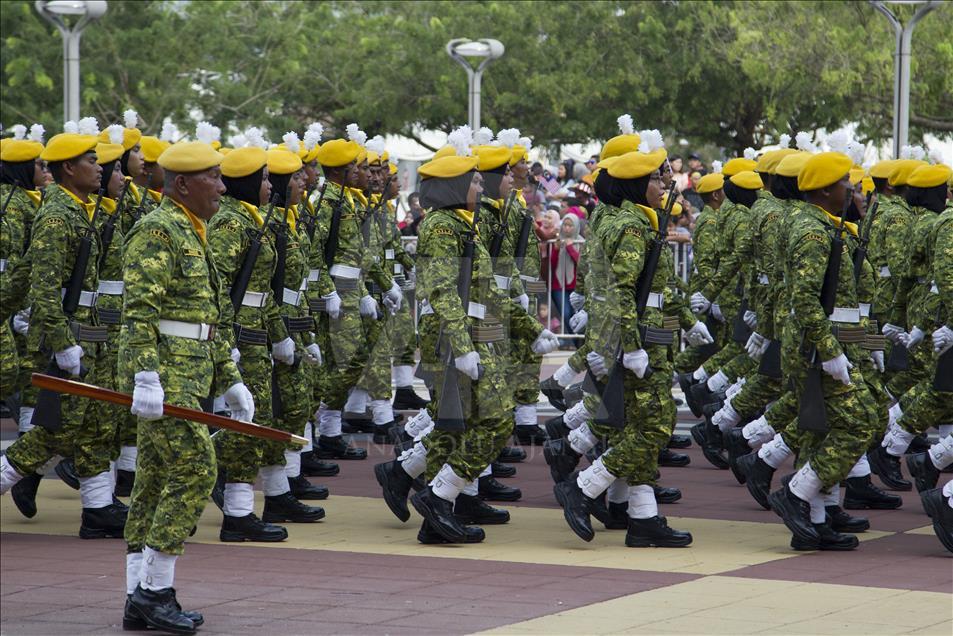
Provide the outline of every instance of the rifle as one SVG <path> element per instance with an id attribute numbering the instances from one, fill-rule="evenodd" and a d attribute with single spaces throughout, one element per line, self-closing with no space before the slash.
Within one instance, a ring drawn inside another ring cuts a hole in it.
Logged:
<path id="1" fill-rule="evenodd" d="M 131 178 L 125 182 L 117 202 L 115 214 L 109 216 L 106 221 L 100 233 L 101 243 L 101 251 L 98 263 L 101 270 L 104 267 L 109 249 L 114 236 L 116 223 L 123 210 L 123 204 L 131 183 L 133 183 Z"/>
<path id="2" fill-rule="evenodd" d="M 444 361 L 445 371 L 435 421 L 435 428 L 451 432 L 461 432 L 465 429 L 466 423 L 459 383 L 459 372 L 454 365 L 455 356 L 448 341 Z M 473 231 L 467 233 L 464 239 L 457 284 L 457 290 L 465 312 L 468 312 L 471 285 L 474 265 L 475 237 L 479 213 L 479 206 L 475 207 L 473 223 Z M 438 348 L 443 338 L 443 324 L 438 339 Z M 479 368 L 478 378 L 483 375 L 482 364 Z"/>
<path id="3" fill-rule="evenodd" d="M 300 436 L 273 428 L 184 407 L 163 403 L 163 416 L 177 418 L 209 425 L 218 428 L 226 429 L 251 436 L 304 446 L 310 441 Z M 43 390 L 68 394 L 130 407 L 134 399 L 131 395 L 114 391 L 88 384 L 37 373 L 31 375 L 31 383 Z"/>
<path id="4" fill-rule="evenodd" d="M 269 208 L 262 225 L 257 231 L 250 232 L 251 241 L 243 259 L 242 264 L 230 290 L 230 298 L 234 309 L 237 313 L 240 308 L 259 254 L 261 249 L 262 240 L 267 230 L 278 199 L 277 194 L 274 194 L 269 204 Z"/>
<path id="5" fill-rule="evenodd" d="M 863 263 L 867 255 L 867 247 L 869 243 L 871 229 L 874 217 L 879 208 L 879 199 L 874 200 L 872 208 L 870 204 L 874 191 L 868 194 L 866 209 L 867 213 L 864 222 L 864 230 L 860 237 L 859 243 L 853 255 L 853 270 L 855 282 L 859 280 Z"/>
<path id="6" fill-rule="evenodd" d="M 320 191 L 318 200 L 314 206 L 314 214 L 310 215 L 309 222 L 306 223 L 306 231 L 310 241 L 313 241 L 317 217 L 320 212 L 320 207 L 323 201 L 329 181 L 325 179 Z"/>
<path id="7" fill-rule="evenodd" d="M 276 266 L 270 284 L 276 303 L 281 304 L 282 302 L 285 285 L 285 279 L 288 239 L 287 230 L 288 226 L 286 221 L 287 217 L 290 195 L 290 184 L 285 192 L 285 212 L 286 218 L 276 223 L 274 232 L 275 236 L 276 262 Z"/>
<path id="8" fill-rule="evenodd" d="M 822 385 L 822 369 L 817 358 L 817 348 L 813 345 L 807 355 L 809 366 L 806 373 L 802 390 L 798 396 L 799 407 L 798 420 L 799 429 L 824 435 L 829 429 Z M 840 217 L 840 224 L 836 227 L 832 240 L 819 300 L 825 316 L 830 316 L 834 310 L 845 242 L 843 237 L 845 218 L 850 199 L 849 193 Z"/>
<path id="9" fill-rule="evenodd" d="M 509 193 L 501 211 L 501 223 L 499 227 L 499 231 L 494 234 L 490 243 L 489 250 L 489 254 L 493 260 L 494 268 L 498 258 L 501 254 L 503 242 L 508 229 L 508 211 L 516 195 L 516 191 L 514 187 Z"/>
<path id="10" fill-rule="evenodd" d="M 342 208 L 344 201 L 344 186 L 340 185 L 341 190 L 340 197 L 335 201 L 325 249 L 325 262 L 329 272 L 333 266 L 339 243 L 340 225 Z"/>
<path id="11" fill-rule="evenodd" d="M 636 310 L 640 321 L 643 319 L 662 250 L 666 243 L 668 224 L 675 201 L 675 184 L 674 179 L 669 187 L 665 207 L 658 219 L 658 228 L 647 253 L 642 269 L 636 282 Z M 624 381 L 626 370 L 623 364 L 624 353 L 620 334 L 619 342 L 615 358 L 616 362 L 613 366 L 605 385 L 599 407 L 593 419 L 598 424 L 608 425 L 620 429 L 625 427 L 625 398 Z M 653 328 L 646 326 L 639 326 L 640 334 L 644 345 L 648 339 Z M 642 379 L 648 379 L 654 372 L 649 365 Z"/>

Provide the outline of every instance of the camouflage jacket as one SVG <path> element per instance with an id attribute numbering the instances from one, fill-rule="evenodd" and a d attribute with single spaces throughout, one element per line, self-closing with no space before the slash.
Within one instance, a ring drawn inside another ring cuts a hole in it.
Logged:
<path id="1" fill-rule="evenodd" d="M 106 283 L 122 280 L 122 259 L 124 239 L 120 225 L 123 211 L 117 209 L 117 201 L 111 198 L 104 197 L 101 212 L 97 221 L 97 231 L 100 237 L 101 249 L 105 251 L 100 254 L 98 273 L 100 287 Z M 118 294 L 101 293 L 97 299 L 97 313 L 103 310 L 110 310 L 121 311 L 123 302 L 121 290 Z M 114 224 L 113 236 L 107 248 L 103 241 L 103 230 L 111 220 Z M 119 331 L 119 325 L 109 325 L 110 331 Z M 126 199 L 130 198 L 127 192 Z"/>
<path id="2" fill-rule="evenodd" d="M 784 213 L 784 207 L 781 201 L 766 191 L 759 191 L 757 200 L 751 209 L 751 252 L 752 258 L 750 272 L 748 279 L 749 301 L 749 308 L 756 313 L 758 321 L 757 332 L 765 337 L 773 339 L 781 335 L 775 334 L 774 321 L 774 303 L 777 297 L 771 291 L 771 287 L 775 282 L 772 278 L 776 269 L 775 261 L 779 256 L 776 227 Z"/>
<path id="3" fill-rule="evenodd" d="M 717 270 L 719 261 L 718 238 L 718 212 L 706 205 L 696 220 L 692 240 L 694 271 L 690 278 L 690 288 L 692 292 L 701 291 L 714 276 Z"/>
<path id="4" fill-rule="evenodd" d="M 909 246 L 910 235 L 915 217 L 903 197 L 881 198 L 878 215 L 872 222 L 871 237 L 868 249 L 868 256 L 879 278 L 873 310 L 878 317 L 886 322 L 890 322 L 890 318 L 902 320 L 897 325 L 903 327 L 905 323 L 905 306 L 895 311 L 894 303 L 899 277 L 904 270 L 907 257 L 906 253 Z"/>
<path id="5" fill-rule="evenodd" d="M 933 227 L 940 217 L 926 208 L 915 207 L 911 209 L 914 220 L 909 230 L 902 268 L 896 274 L 894 302 L 889 317 L 889 322 L 908 329 L 917 326 L 924 328 L 933 322 L 937 306 L 931 297 L 930 290 L 932 285 L 931 262 L 934 246 L 931 241 Z"/>
<path id="6" fill-rule="evenodd" d="M 26 307 L 29 284 L 30 267 L 27 254 L 33 222 L 42 196 L 39 191 L 29 191 L 16 187 L 11 196 L 11 185 L 3 183 L 0 187 L 0 203 L 6 202 L 9 195 L 9 201 L 0 221 L 0 287 L 0 320 L 5 321 L 14 313 Z"/>
<path id="7" fill-rule="evenodd" d="M 937 323 L 953 328 L 953 207 L 948 203 L 947 208 L 940 216 L 933 228 L 932 242 L 934 246 L 932 256 L 932 274 L 939 306 L 936 311 Z"/>
<path id="8" fill-rule="evenodd" d="M 117 227 L 120 229 L 123 236 L 127 235 L 135 221 L 145 215 L 157 208 L 161 199 L 162 194 L 152 190 L 148 190 L 134 183 L 130 185 L 129 191 L 126 196 L 129 201 L 127 205 L 124 205 Z"/>

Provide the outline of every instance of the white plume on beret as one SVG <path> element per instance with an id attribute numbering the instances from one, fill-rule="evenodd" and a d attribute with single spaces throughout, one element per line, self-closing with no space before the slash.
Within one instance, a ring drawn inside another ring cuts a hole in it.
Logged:
<path id="1" fill-rule="evenodd" d="M 652 152 L 664 147 L 664 140 L 659 130 L 655 129 L 647 130 L 640 131 L 640 143 L 638 148 L 639 152 L 646 153 Z"/>
<path id="2" fill-rule="evenodd" d="M 943 156 L 942 151 L 938 148 L 934 148 L 929 151 L 928 155 L 931 162 L 935 164 L 939 164 L 943 163 Z"/>
<path id="3" fill-rule="evenodd" d="M 508 128 L 506 129 L 501 129 L 497 134 L 497 140 L 501 146 L 503 146 L 511 148 L 519 143 L 520 139 L 520 131 L 515 128 Z"/>
<path id="4" fill-rule="evenodd" d="M 901 148 L 900 157 L 902 159 L 906 159 L 923 160 L 926 155 L 926 153 L 922 146 L 907 145 Z"/>
<path id="5" fill-rule="evenodd" d="M 195 134 L 197 140 L 204 143 L 211 144 L 215 137 L 215 127 L 207 121 L 202 121 L 197 124 Z"/>
<path id="6" fill-rule="evenodd" d="M 386 143 L 382 135 L 376 135 L 366 142 L 366 150 L 382 155 L 385 151 Z"/>
<path id="7" fill-rule="evenodd" d="M 715 173 L 720 173 L 722 172 L 723 164 L 722 162 L 718 160 L 714 160 L 712 163 L 712 172 Z"/>
<path id="8" fill-rule="evenodd" d="M 301 147 L 300 141 L 297 133 L 293 131 L 287 132 L 281 137 L 287 149 L 293 153 L 297 154 Z"/>
<path id="9" fill-rule="evenodd" d="M 752 147 L 746 147 L 743 152 L 744 158 L 750 160 L 755 160 L 757 156 L 757 151 Z"/>
<path id="10" fill-rule="evenodd" d="M 358 124 L 354 123 L 346 125 L 346 131 L 348 139 L 357 143 L 363 147 L 367 140 L 367 134 L 359 128 Z"/>
<path id="11" fill-rule="evenodd" d="M 71 120 L 64 123 L 64 133 L 76 134 L 79 132 L 79 128 L 77 122 Z"/>
<path id="12" fill-rule="evenodd" d="M 30 140 L 42 143 L 44 138 L 45 130 L 42 124 L 37 123 L 30 126 L 29 138 Z"/>
<path id="13" fill-rule="evenodd" d="M 304 135 L 303 143 L 306 150 L 311 151 L 319 144 L 323 135 L 323 125 L 318 122 L 313 122 L 308 128 Z"/>
<path id="14" fill-rule="evenodd" d="M 830 150 L 830 151 L 844 154 L 848 154 L 848 150 L 850 141 L 850 135 L 845 131 L 841 130 L 833 132 L 827 139 L 827 144 Z"/>
<path id="15" fill-rule="evenodd" d="M 856 141 L 850 141 L 847 146 L 847 154 L 851 159 L 855 165 L 860 165 L 863 163 L 866 152 L 866 146 Z"/>
<path id="16" fill-rule="evenodd" d="M 801 131 L 796 134 L 795 139 L 796 146 L 798 150 L 809 152 L 813 152 L 816 151 L 816 147 L 812 141 L 812 134 L 805 131 Z"/>
<path id="17" fill-rule="evenodd" d="M 633 119 L 630 114 L 623 114 L 617 118 L 617 123 L 621 134 L 626 135 L 631 135 L 635 132 Z"/>
<path id="18" fill-rule="evenodd" d="M 136 128 L 138 124 L 138 112 L 132 109 L 127 109 L 123 114 L 125 128 Z"/>
<path id="19" fill-rule="evenodd" d="M 471 155 L 471 148 L 473 140 L 473 132 L 469 125 L 463 125 L 452 131 L 448 136 L 447 143 L 453 146 L 458 156 L 466 157 Z"/>
<path id="20" fill-rule="evenodd" d="M 11 127 L 13 133 L 13 139 L 17 140 L 21 140 L 25 138 L 27 131 L 26 126 L 21 124 L 17 124 Z"/>
<path id="21" fill-rule="evenodd" d="M 79 120 L 78 124 L 79 132 L 80 134 L 89 135 L 99 135 L 99 126 L 97 120 L 93 117 L 86 117 Z"/>
<path id="22" fill-rule="evenodd" d="M 243 147 L 247 145 L 247 139 L 244 134 L 240 133 L 235 135 L 230 136 L 227 141 L 227 145 L 232 148 L 237 149 Z"/>
<path id="23" fill-rule="evenodd" d="M 122 144 L 124 135 L 124 131 L 123 127 L 117 124 L 114 124 L 107 127 L 107 131 L 110 143 L 113 144 Z"/>
<path id="24" fill-rule="evenodd" d="M 787 134 L 781 134 L 779 138 L 779 144 L 780 148 L 789 148 L 790 143 L 791 139 L 791 136 Z"/>
<path id="25" fill-rule="evenodd" d="M 255 126 L 247 128 L 244 134 L 246 141 L 246 145 L 263 148 L 267 148 L 268 143 L 264 138 L 263 133 L 261 129 Z"/>
<path id="26" fill-rule="evenodd" d="M 172 143 L 178 134 L 178 130 L 175 124 L 170 121 L 167 121 L 163 123 L 160 134 L 160 140 Z"/>
<path id="27" fill-rule="evenodd" d="M 493 131 L 489 128 L 484 126 L 473 134 L 473 139 L 474 145 L 480 146 L 489 144 L 494 139 Z"/>
<path id="28" fill-rule="evenodd" d="M 532 147 L 532 140 L 528 137 L 523 136 L 519 138 L 518 145 L 519 145 L 526 149 L 527 153 Z"/>

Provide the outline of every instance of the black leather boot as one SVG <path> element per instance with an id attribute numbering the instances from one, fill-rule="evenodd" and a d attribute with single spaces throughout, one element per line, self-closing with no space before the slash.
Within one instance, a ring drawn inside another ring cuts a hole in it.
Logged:
<path id="1" fill-rule="evenodd" d="M 327 487 L 313 484 L 301 474 L 297 476 L 288 478 L 289 485 L 291 492 L 295 499 L 300 500 L 322 500 L 327 499 L 329 495 L 329 491 Z"/>
<path id="2" fill-rule="evenodd" d="M 627 502 L 608 502 L 608 511 L 609 517 L 604 525 L 607 530 L 620 530 L 628 528 L 628 517 L 627 512 L 628 506 Z"/>
<path id="3" fill-rule="evenodd" d="M 322 459 L 357 460 L 363 460 L 367 458 L 367 450 L 350 446 L 340 435 L 336 436 L 326 436 L 320 435 L 317 443 L 314 448 L 315 457 Z"/>
<path id="4" fill-rule="evenodd" d="M 70 487 L 75 490 L 79 490 L 80 484 L 78 473 L 76 471 L 74 460 L 67 458 L 63 458 L 56 466 L 54 470 L 57 476 Z"/>
<path id="5" fill-rule="evenodd" d="M 554 493 L 558 502 L 563 509 L 566 522 L 577 536 L 588 542 L 594 538 L 594 531 L 591 524 L 590 515 L 594 500 L 585 495 L 576 482 L 576 475 L 575 473 L 567 479 L 558 483 L 554 487 Z"/>
<path id="6" fill-rule="evenodd" d="M 546 432 L 538 426 L 530 426 L 525 425 L 521 426 L 515 426 L 515 432 L 514 436 L 520 445 L 543 445 L 548 438 Z"/>
<path id="7" fill-rule="evenodd" d="M 935 488 L 921 493 L 921 500 L 925 511 L 932 521 L 933 528 L 937 537 L 948 551 L 953 552 L 953 509 L 949 505 L 947 497 L 943 495 L 942 488 Z"/>
<path id="8" fill-rule="evenodd" d="M 509 478 L 515 476 L 517 472 L 516 468 L 498 461 L 493 461 L 491 464 L 492 476 L 499 478 Z"/>
<path id="9" fill-rule="evenodd" d="M 673 449 L 682 449 L 691 447 L 692 441 L 690 435 L 672 434 L 667 444 L 667 447 Z"/>
<path id="10" fill-rule="evenodd" d="M 84 539 L 123 538 L 127 512 L 114 504 L 99 508 L 83 508 L 79 533 L 80 538 Z"/>
<path id="11" fill-rule="evenodd" d="M 116 483 L 114 493 L 117 497 L 130 497 L 134 485 L 135 477 L 135 471 L 130 471 L 119 469 L 116 470 Z"/>
<path id="12" fill-rule="evenodd" d="M 157 591 L 145 590 L 138 585 L 136 589 L 127 599 L 127 603 L 130 607 L 131 611 L 137 613 L 139 618 L 154 629 L 179 634 L 194 634 L 196 630 L 195 622 L 183 613 L 176 599 L 172 587 Z"/>
<path id="13" fill-rule="evenodd" d="M 545 443 L 543 448 L 544 458 L 549 467 L 552 478 L 555 483 L 561 482 L 568 478 L 576 469 L 582 456 L 573 449 L 570 444 L 568 439 L 564 438 L 550 440 Z"/>
<path id="14" fill-rule="evenodd" d="M 626 547 L 686 547 L 692 543 L 692 535 L 688 532 L 678 531 L 669 527 L 664 517 L 656 516 L 646 519 L 628 519 L 628 528 L 625 540 Z"/>
<path id="15" fill-rule="evenodd" d="M 690 457 L 687 454 L 677 453 L 667 448 L 663 448 L 658 455 L 658 465 L 664 467 L 683 467 L 689 465 L 691 461 Z"/>
<path id="16" fill-rule="evenodd" d="M 124 631 L 144 631 L 150 629 L 149 625 L 135 607 L 131 603 L 131 595 L 127 595 L 124 610 L 122 627 Z M 204 624 L 204 618 L 202 614 L 196 611 L 182 610 L 176 598 L 174 588 L 170 588 L 174 605 L 180 611 L 182 615 L 191 620 L 196 628 Z"/>
<path id="17" fill-rule="evenodd" d="M 42 474 L 34 473 L 23 478 L 10 489 L 12 499 L 18 510 L 27 518 L 32 518 L 37 514 L 36 497 L 39 485 L 42 479 Z"/>
<path id="18" fill-rule="evenodd" d="M 429 522 L 432 529 L 447 541 L 453 543 L 463 543 L 466 539 L 466 529 L 453 514 L 454 503 L 440 497 L 434 493 L 432 487 L 428 487 L 411 496 L 411 503 L 420 515 Z"/>
<path id="19" fill-rule="evenodd" d="M 426 408 L 430 401 L 425 399 L 417 395 L 412 386 L 405 387 L 397 387 L 392 405 L 394 410 L 420 410 Z"/>
<path id="20" fill-rule="evenodd" d="M 908 446 L 907 453 L 912 453 L 914 454 L 928 451 L 930 447 L 930 443 L 925 432 L 914 437 Z"/>
<path id="21" fill-rule="evenodd" d="M 395 424 L 389 431 L 390 441 L 395 447 L 400 447 L 405 448 L 407 444 L 413 445 L 413 437 L 406 433 L 403 427 Z"/>
<path id="22" fill-rule="evenodd" d="M 705 422 L 701 422 L 691 427 L 691 433 L 692 437 L 702 450 L 704 457 L 715 467 L 721 469 L 727 469 L 729 466 L 727 460 L 721 455 L 720 442 L 716 443 L 709 440 L 708 435 L 709 431 Z"/>
<path id="23" fill-rule="evenodd" d="M 556 409 L 563 412 L 567 411 L 567 407 L 563 393 L 563 389 L 560 384 L 556 381 L 554 377 L 550 377 L 540 383 L 540 390 L 546 397 L 551 405 Z"/>
<path id="24" fill-rule="evenodd" d="M 497 481 L 493 475 L 487 475 L 479 478 L 478 483 L 478 493 L 481 498 L 485 500 L 510 502 L 517 501 L 521 498 L 522 494 L 520 489 L 507 486 Z"/>
<path id="25" fill-rule="evenodd" d="M 668 487 L 663 487 L 656 485 L 653 488 L 656 502 L 662 504 L 671 504 L 679 501 L 682 497 L 682 493 L 678 488 Z"/>
<path id="26" fill-rule="evenodd" d="M 498 525 L 507 523 L 510 519 L 510 514 L 507 510 L 491 507 L 477 496 L 460 493 L 457 498 L 454 505 L 454 514 L 462 524 L 489 525 Z"/>
<path id="27" fill-rule="evenodd" d="M 418 533 L 417 539 L 419 543 L 427 545 L 457 543 L 449 541 L 436 531 L 430 523 L 425 519 Z M 472 526 L 464 526 L 464 539 L 461 543 L 481 543 L 485 538 L 485 533 L 480 527 Z"/>
<path id="28" fill-rule="evenodd" d="M 901 471 L 900 458 L 889 454 L 885 448 L 878 443 L 876 446 L 867 452 L 868 459 L 872 473 L 877 475 L 887 489 L 899 491 L 910 491 L 912 488 L 912 483 L 904 478 Z"/>
<path id="29" fill-rule="evenodd" d="M 413 482 L 409 475 L 403 469 L 397 460 L 393 460 L 375 465 L 374 470 L 376 480 L 382 488 L 385 502 L 394 515 L 403 522 L 409 521 L 410 515 L 407 501 Z"/>
<path id="30" fill-rule="evenodd" d="M 565 424 L 563 416 L 559 416 L 548 419 L 544 424 L 547 434 L 550 440 L 554 440 L 568 437 L 571 429 Z"/>
<path id="31" fill-rule="evenodd" d="M 810 517 L 810 504 L 796 496 L 789 488 L 789 483 L 793 474 L 782 479 L 781 488 L 772 493 L 768 499 L 771 507 L 797 539 L 803 543 L 816 544 L 820 543 L 820 536 Z"/>
<path id="32" fill-rule="evenodd" d="M 936 487 L 940 472 L 933 463 L 928 453 L 924 452 L 906 456 L 906 463 L 909 471 L 914 480 L 917 491 L 921 493 Z"/>
<path id="33" fill-rule="evenodd" d="M 525 451 L 521 448 L 517 447 L 505 446 L 497 458 L 497 461 L 507 463 L 519 463 L 526 459 L 527 455 Z"/>
<path id="34" fill-rule="evenodd" d="M 283 522 L 302 523 L 315 522 L 325 517 L 324 508 L 308 506 L 294 497 L 290 491 L 280 495 L 272 496 L 265 496 L 265 500 L 262 520 L 266 523 L 279 523 Z"/>
<path id="35" fill-rule="evenodd" d="M 315 455 L 313 451 L 301 452 L 301 469 L 302 475 L 311 477 L 315 476 L 324 477 L 337 475 L 340 471 L 338 464 L 319 460 Z"/>
<path id="36" fill-rule="evenodd" d="M 877 509 L 884 510 L 897 509 L 902 506 L 902 500 L 900 496 L 888 494 L 873 484 L 869 475 L 861 477 L 847 478 L 843 508 L 851 510 L 868 509 Z"/>
<path id="37" fill-rule="evenodd" d="M 754 452 L 738 458 L 736 463 L 739 472 L 745 476 L 745 486 L 757 503 L 766 510 L 771 509 L 768 499 L 770 494 L 771 484 L 775 470 Z"/>
<path id="38" fill-rule="evenodd" d="M 846 534 L 836 531 L 826 523 L 820 524 L 813 524 L 815 529 L 819 536 L 819 540 L 815 542 L 801 540 L 797 536 L 793 537 L 790 544 L 793 549 L 801 551 L 810 550 L 833 551 L 850 551 L 855 549 L 859 544 L 857 537 L 852 534 Z"/>
<path id="39" fill-rule="evenodd" d="M 375 424 L 373 434 L 373 442 L 377 444 L 388 444 L 391 440 L 390 430 L 395 426 L 395 422 L 393 421 L 383 424 Z"/>
<path id="40" fill-rule="evenodd" d="M 225 476 L 223 470 L 219 467 L 215 483 L 211 492 L 210 497 L 215 505 L 221 510 L 223 510 L 224 504 L 224 498 Z"/>
<path id="41" fill-rule="evenodd" d="M 682 374 L 679 378 L 679 382 L 683 389 L 686 403 L 693 414 L 697 417 L 702 417 L 703 398 L 707 397 L 708 392 L 706 382 L 694 380 L 692 374 Z M 684 384 L 682 375 L 689 377 Z"/>
<path id="42" fill-rule="evenodd" d="M 752 452 L 747 440 L 745 439 L 741 428 L 732 429 L 723 437 L 728 463 L 733 475 L 740 484 L 744 484 L 746 479 L 745 475 L 738 470 L 737 463 L 738 458 Z"/>
<path id="43" fill-rule="evenodd" d="M 224 515 L 220 535 L 220 542 L 242 542 L 246 541 L 259 542 L 277 542 L 284 541 L 289 535 L 284 527 L 264 522 L 253 513 L 240 517 L 235 517 Z"/>
<path id="44" fill-rule="evenodd" d="M 834 531 L 856 533 L 866 531 L 870 526 L 869 519 L 862 517 L 855 517 L 846 512 L 838 505 L 825 506 L 827 518 L 826 522 Z"/>

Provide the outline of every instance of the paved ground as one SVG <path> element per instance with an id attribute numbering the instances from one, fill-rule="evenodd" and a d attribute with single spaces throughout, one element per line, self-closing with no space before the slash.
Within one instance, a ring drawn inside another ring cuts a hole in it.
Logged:
<path id="1" fill-rule="evenodd" d="M 953 561 L 933 535 L 915 495 L 905 494 L 902 510 L 869 514 L 874 530 L 861 535 L 863 544 L 853 553 L 795 553 L 788 548 L 789 535 L 772 513 L 761 510 L 727 472 L 712 469 L 694 448 L 690 467 L 662 469 L 662 483 L 683 488 L 684 500 L 661 510 L 675 527 L 693 532 L 694 546 L 684 550 L 626 549 L 621 531 L 599 530 L 591 545 L 578 540 L 566 526 L 551 494 L 551 482 L 540 451 L 533 449 L 510 483 L 523 489 L 523 501 L 511 506 L 511 524 L 486 527 L 486 543 L 466 546 L 420 546 L 415 539 L 420 519 L 402 525 L 386 509 L 372 474 L 373 464 L 391 456 L 391 450 L 362 442 L 372 452 L 368 462 L 342 462 L 342 475 L 319 481 L 332 488 L 325 522 L 290 526 L 290 540 L 279 545 L 222 544 L 217 541 L 220 513 L 210 504 L 176 571 L 179 600 L 206 614 L 205 634 L 451 634 L 490 631 L 513 634 L 668 633 L 697 634 L 953 634 Z M 41 483 L 38 517 L 29 521 L 19 516 L 8 496 L 0 500 L 0 631 L 4 634 L 107 634 L 119 632 L 124 584 L 124 544 L 120 541 L 82 541 L 76 536 L 80 506 L 77 494 L 56 479 Z M 684 412 L 680 429 L 692 422 Z"/>

